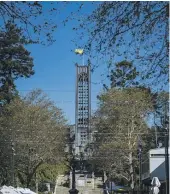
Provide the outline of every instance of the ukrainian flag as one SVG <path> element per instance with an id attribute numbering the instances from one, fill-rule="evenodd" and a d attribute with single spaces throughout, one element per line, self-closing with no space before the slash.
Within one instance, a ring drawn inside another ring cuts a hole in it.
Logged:
<path id="1" fill-rule="evenodd" d="M 78 54 L 82 55 L 84 50 L 82 49 L 75 49 L 75 53 Z"/>

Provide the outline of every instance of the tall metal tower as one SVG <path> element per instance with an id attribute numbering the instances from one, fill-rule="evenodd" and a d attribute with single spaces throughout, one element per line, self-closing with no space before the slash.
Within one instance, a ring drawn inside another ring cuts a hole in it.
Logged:
<path id="1" fill-rule="evenodd" d="M 90 141 L 90 126 L 91 108 L 91 78 L 90 74 L 91 70 L 90 65 L 84 66 L 79 66 L 77 63 L 76 65 L 76 105 L 75 114 L 76 134 L 76 147 L 82 146 L 80 147 L 84 148 Z"/>

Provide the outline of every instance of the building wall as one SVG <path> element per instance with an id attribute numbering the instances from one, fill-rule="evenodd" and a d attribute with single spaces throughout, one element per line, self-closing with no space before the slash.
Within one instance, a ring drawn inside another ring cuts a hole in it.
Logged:
<path id="1" fill-rule="evenodd" d="M 164 181 L 165 179 L 165 148 L 156 148 L 158 149 L 154 149 L 150 150 L 149 155 L 150 153 L 150 174 L 151 178 L 155 177 L 156 176 L 160 179 L 158 180 Z M 169 150 L 170 152 L 170 147 Z"/>
<path id="2" fill-rule="evenodd" d="M 144 180 L 149 178 L 150 180 L 154 177 L 159 177 L 157 178 L 161 181 L 165 181 L 165 148 L 155 148 L 157 149 L 152 149 L 150 150 L 148 156 L 148 160 L 147 157 L 145 161 L 142 165 L 142 180 Z M 169 147 L 169 151 L 170 153 L 170 149 Z"/>

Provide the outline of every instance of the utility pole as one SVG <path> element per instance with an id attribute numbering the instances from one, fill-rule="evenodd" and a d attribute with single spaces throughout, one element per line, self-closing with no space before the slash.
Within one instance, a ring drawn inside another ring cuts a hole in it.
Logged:
<path id="1" fill-rule="evenodd" d="M 165 104 L 164 111 L 164 115 L 162 119 L 163 129 L 164 127 L 165 133 L 165 169 L 166 185 L 166 194 L 169 194 L 169 121 L 168 110 L 168 106 L 166 102 Z"/>
<path id="2" fill-rule="evenodd" d="M 142 155 L 140 152 L 139 157 L 139 193 L 141 194 L 142 192 Z"/>
<path id="3" fill-rule="evenodd" d="M 36 193 L 38 194 L 38 185 L 39 187 L 38 180 L 38 175 L 39 174 L 35 173 L 35 177 L 36 187 Z"/>
<path id="4" fill-rule="evenodd" d="M 67 148 L 65 151 L 67 153 L 71 156 L 71 161 L 70 161 L 72 172 L 70 173 L 71 177 L 70 175 L 71 183 L 71 189 L 69 190 L 69 194 L 78 194 L 79 191 L 76 189 L 76 185 L 75 174 L 76 165 L 75 161 L 76 163 L 75 156 L 75 150 L 72 146 L 70 151 L 69 147 L 68 149 L 68 145 Z"/>
<path id="5" fill-rule="evenodd" d="M 12 140 L 11 147 L 12 152 L 11 159 L 11 184 L 14 188 L 15 180 L 15 174 L 14 161 L 15 151 L 14 147 L 14 143 Z"/>
<path id="6" fill-rule="evenodd" d="M 138 152 L 139 166 L 139 194 L 143 193 L 142 192 L 142 144 L 140 136 L 138 139 Z"/>
<path id="7" fill-rule="evenodd" d="M 165 170 L 166 172 L 165 171 L 166 175 L 166 194 L 169 194 L 169 128 L 167 128 L 165 135 Z"/>
<path id="8" fill-rule="evenodd" d="M 76 168 L 75 162 L 75 158 L 73 154 L 72 163 L 72 187 L 69 191 L 70 194 L 78 194 L 79 191 L 76 189 L 76 185 L 75 174 L 75 166 Z"/>

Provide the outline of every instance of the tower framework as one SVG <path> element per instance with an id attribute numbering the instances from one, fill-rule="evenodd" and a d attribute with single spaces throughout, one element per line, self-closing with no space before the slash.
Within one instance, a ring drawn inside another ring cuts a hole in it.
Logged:
<path id="1" fill-rule="evenodd" d="M 90 74 L 91 70 L 90 65 L 84 66 L 79 66 L 77 63 L 76 66 L 76 109 L 75 113 L 76 133 L 76 145 L 77 147 L 81 146 L 85 148 L 85 147 L 90 141 L 90 127 L 91 107 L 91 78 Z"/>

